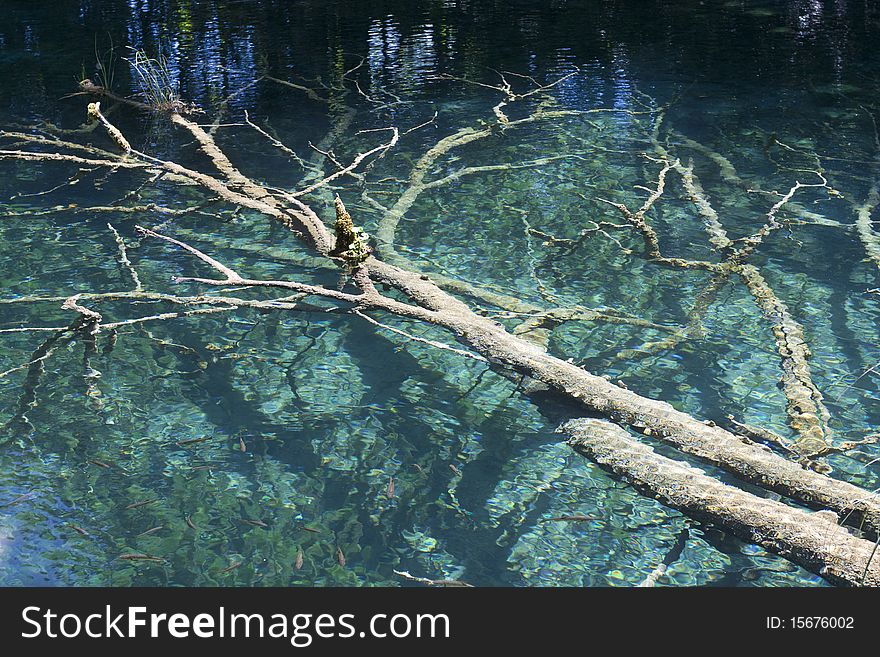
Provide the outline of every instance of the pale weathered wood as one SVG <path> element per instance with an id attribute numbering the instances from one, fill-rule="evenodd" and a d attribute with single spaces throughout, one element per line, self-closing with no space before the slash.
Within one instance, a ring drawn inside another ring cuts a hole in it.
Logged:
<path id="1" fill-rule="evenodd" d="M 739 537 L 784 557 L 836 584 L 875 586 L 880 585 L 880 558 L 875 558 L 876 543 L 855 536 L 836 523 L 834 514 L 807 511 L 755 495 L 721 482 L 686 463 L 655 454 L 653 448 L 638 441 L 619 426 L 600 419 L 579 419 L 567 422 L 560 429 L 570 436 L 569 444 L 577 451 L 619 476 L 644 493 L 695 518 L 717 524 Z"/>

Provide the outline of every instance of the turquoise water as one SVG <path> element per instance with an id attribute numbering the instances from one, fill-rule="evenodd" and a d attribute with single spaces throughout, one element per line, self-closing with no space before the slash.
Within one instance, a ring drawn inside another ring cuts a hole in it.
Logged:
<path id="1" fill-rule="evenodd" d="M 477 2 L 383 3 L 131 1 L 5 2 L 0 9 L 0 125 L 112 150 L 105 133 L 80 131 L 90 99 L 72 94 L 83 76 L 102 81 L 124 96 L 138 91 L 127 47 L 163 54 L 182 97 L 203 107 L 205 125 L 220 117 L 215 140 L 245 173 L 276 188 L 302 189 L 305 168 L 243 123 L 245 115 L 303 158 L 335 170 L 309 147 L 343 124 L 332 153 L 343 163 L 383 141 L 391 124 L 408 133 L 358 179 L 342 177 L 332 183 L 359 225 L 374 236 L 383 213 L 362 194 L 389 208 L 403 192 L 414 162 L 439 139 L 466 127 L 494 122 L 501 91 L 461 80 L 527 91 L 578 71 L 557 85 L 502 108 L 512 122 L 539 108 L 585 112 L 503 129 L 436 160 L 427 180 L 485 166 L 420 194 L 395 231 L 395 253 L 416 267 L 542 307 L 583 307 L 626 315 L 643 323 L 566 322 L 544 335 L 548 350 L 702 418 L 720 421 L 729 414 L 789 437 L 779 361 L 769 323 L 741 283 L 729 281 L 703 319 L 704 335 L 652 354 L 631 352 L 683 325 L 708 274 L 647 263 L 639 235 L 610 228 L 570 248 L 549 244 L 528 228 L 570 240 L 599 222 L 621 223 L 621 215 L 601 198 L 639 208 L 659 176 L 654 138 L 695 171 L 731 239 L 754 234 L 781 193 L 824 174 L 831 188 L 800 189 L 781 229 L 768 236 L 751 259 L 805 330 L 813 380 L 824 396 L 835 441 L 859 440 L 880 424 L 878 317 L 878 273 L 852 225 L 880 172 L 878 54 L 880 12 L 860 4 L 804 2 Z M 685 541 L 661 585 L 822 586 L 824 581 L 790 563 L 647 499 L 572 452 L 554 431 L 561 420 L 581 413 L 559 398 L 526 396 L 521 386 L 462 356 L 407 339 L 316 301 L 297 312 L 243 310 L 122 326 L 115 336 L 29 332 L 0 332 L 0 585 L 405 585 L 393 570 L 486 586 L 633 586 Z M 129 171 L 79 170 L 77 165 L 0 160 L 0 271 L 4 300 L 132 289 L 108 221 L 120 232 L 145 290 L 198 295 L 205 287 L 171 284 L 172 275 L 207 275 L 207 269 L 165 244 L 138 239 L 134 225 L 160 226 L 248 276 L 338 286 L 341 272 L 317 261 L 286 229 L 188 187 Z M 678 174 L 670 171 L 664 195 L 647 215 L 667 256 L 719 261 Z M 109 115 L 136 149 L 210 172 L 210 165 L 183 133 L 123 105 Z M 0 304 L 0 328 L 68 326 L 73 316 L 58 301 Z M 880 485 L 880 448 L 871 445 L 826 459 L 836 475 L 873 489 Z M 179 310 L 165 303 L 83 302 L 113 321 Z M 440 330 L 377 315 L 376 319 L 424 338 L 453 342 Z M 486 299 L 466 299 L 514 328 L 519 320 Z M 328 193 L 306 197 L 328 222 L 333 215 Z M 88 210 L 127 203 L 186 212 Z M 583 523 L 545 522 L 546 518 L 577 513 L 595 518 Z M 266 78 L 263 74 L 313 89 L 319 98 Z M 161 562 L 120 560 L 128 552 L 161 557 Z M 239 290 L 237 296 L 259 299 L 274 293 Z M 6 136 L 2 149 L 27 147 Z"/>

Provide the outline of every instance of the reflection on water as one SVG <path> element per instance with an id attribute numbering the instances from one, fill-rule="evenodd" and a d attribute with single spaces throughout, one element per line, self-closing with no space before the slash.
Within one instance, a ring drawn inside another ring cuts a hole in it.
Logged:
<path id="1" fill-rule="evenodd" d="M 743 285 L 728 283 L 703 318 L 703 334 L 651 355 L 640 350 L 684 324 L 707 275 L 645 262 L 640 239 L 610 226 L 621 219 L 607 200 L 637 208 L 657 179 L 656 140 L 695 172 L 732 240 L 755 232 L 780 193 L 823 172 L 833 190 L 802 190 L 785 227 L 763 243 L 753 261 L 807 333 L 814 381 L 824 394 L 836 440 L 857 440 L 878 425 L 878 299 L 864 292 L 879 280 L 852 225 L 878 174 L 876 49 L 880 11 L 867 4 L 802 2 L 652 3 L 530 2 L 325 2 L 70 1 L 45 6 L 13 1 L 0 7 L 0 120 L 6 129 L 77 130 L 84 119 L 86 98 L 68 95 L 83 76 L 103 81 L 124 95 L 138 91 L 129 61 L 135 49 L 163 55 L 180 94 L 220 120 L 214 136 L 241 169 L 270 185 L 291 189 L 311 174 L 313 146 L 339 127 L 332 154 L 343 162 L 378 144 L 376 127 L 418 127 L 357 179 L 336 180 L 350 210 L 370 234 L 403 192 L 414 162 L 443 135 L 495 121 L 499 91 L 462 80 L 525 91 L 579 70 L 551 89 L 503 108 L 509 122 L 524 118 L 541 106 L 554 111 L 609 110 L 517 125 L 439 158 L 426 173 L 428 180 L 454 179 L 419 193 L 396 229 L 393 257 L 541 307 L 583 307 L 638 317 L 642 323 L 566 322 L 542 333 L 549 350 L 703 418 L 732 415 L 790 436 L 770 325 Z M 809 573 L 642 497 L 561 445 L 554 427 L 578 410 L 524 395 L 516 384 L 471 361 L 338 314 L 318 303 L 297 313 L 246 310 L 135 325 L 94 340 L 67 336 L 38 350 L 48 334 L 0 333 L 0 584 L 354 585 L 399 583 L 395 569 L 434 579 L 460 578 L 474 584 L 630 586 L 642 581 L 688 535 L 663 584 L 683 585 L 822 585 Z M 4 298 L 128 289 L 108 220 L 118 229 L 148 290 L 181 292 L 167 280 L 197 271 L 190 258 L 136 238 L 134 224 L 159 224 L 249 275 L 337 285 L 339 274 L 316 264 L 292 236 L 263 218 L 204 198 L 200 192 L 161 179 L 143 188 L 138 213 L 81 211 L 89 206 L 118 204 L 146 179 L 125 172 L 3 161 L 0 257 Z M 718 260 L 680 178 L 670 174 L 668 191 L 649 215 L 667 256 Z M 160 120 L 117 107 L 112 118 L 137 148 L 201 168 L 205 158 Z M 70 317 L 55 303 L 0 305 L 0 328 L 66 326 Z M 828 458 L 836 473 L 871 489 L 880 485 L 876 446 Z M 121 319 L 174 309 L 105 300 L 103 316 Z M 294 160 L 243 122 L 248 119 L 303 158 Z M 100 133 L 66 132 L 63 138 L 108 147 Z M 595 518 L 582 524 L 541 520 L 574 512 Z M 408 325 L 419 336 L 448 342 L 451 337 L 425 327 Z M 161 557 L 161 562 L 118 559 L 131 552 Z M 328 197 L 315 194 L 309 201 L 328 216 Z M 476 300 L 513 327 L 515 318 Z M 581 241 L 565 249 L 545 236 Z"/>

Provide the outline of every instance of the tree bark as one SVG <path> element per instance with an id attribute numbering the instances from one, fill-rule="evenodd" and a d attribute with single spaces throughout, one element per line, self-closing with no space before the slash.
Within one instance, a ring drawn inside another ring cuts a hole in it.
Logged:
<path id="1" fill-rule="evenodd" d="M 742 539 L 759 545 L 794 562 L 834 583 L 855 586 L 880 586 L 880 556 L 875 555 L 877 544 L 854 536 L 837 524 L 832 514 L 805 511 L 773 500 L 762 498 L 716 480 L 688 464 L 656 454 L 652 448 L 635 440 L 619 426 L 599 419 L 579 419 L 567 422 L 559 429 L 570 436 L 569 443 L 574 449 L 622 478 L 642 492 L 697 519 L 717 524 Z"/>
<path id="2" fill-rule="evenodd" d="M 811 507 L 831 509 L 841 514 L 846 522 L 880 534 L 880 496 L 856 486 L 807 469 L 740 436 L 676 410 L 668 403 L 643 397 L 549 354 L 539 347 L 505 331 L 501 325 L 477 315 L 422 277 L 371 258 L 367 262 L 371 277 L 400 289 L 412 298 L 436 311 L 432 322 L 452 331 L 489 361 L 528 375 L 557 391 L 576 400 L 586 408 L 619 423 L 643 430 L 687 453 L 694 455 L 747 481 L 799 501 Z"/>

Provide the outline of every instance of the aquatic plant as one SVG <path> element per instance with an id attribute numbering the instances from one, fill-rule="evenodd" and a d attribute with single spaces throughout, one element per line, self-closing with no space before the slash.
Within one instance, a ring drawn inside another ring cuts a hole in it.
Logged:
<path id="1" fill-rule="evenodd" d="M 145 51 L 129 47 L 133 54 L 131 58 L 123 58 L 130 66 L 134 74 L 138 91 L 146 104 L 159 111 L 180 111 L 184 109 L 186 104 L 180 99 L 178 84 L 172 71 L 167 57 L 160 51 L 155 58 L 149 57 Z"/>
<path id="2" fill-rule="evenodd" d="M 95 59 L 96 77 L 99 84 L 111 91 L 115 89 L 115 85 L 116 67 L 119 59 L 116 53 L 116 48 L 113 42 L 112 36 L 108 34 L 109 46 L 102 54 L 98 52 L 97 36 L 95 42 Z"/>

